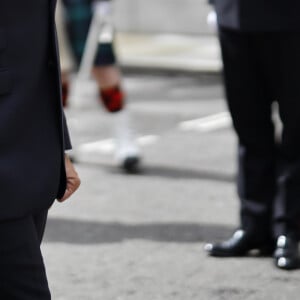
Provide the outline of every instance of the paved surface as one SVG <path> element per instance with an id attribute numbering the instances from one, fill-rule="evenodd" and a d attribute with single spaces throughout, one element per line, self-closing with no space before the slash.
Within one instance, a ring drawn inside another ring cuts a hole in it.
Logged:
<path id="1" fill-rule="evenodd" d="M 214 26 L 207 24 L 207 18 L 208 14 L 212 9 L 207 0 L 165 0 L 164 3 L 158 0 L 151 1 L 143 0 L 116 0 L 114 3 L 114 19 L 117 31 L 116 37 L 118 57 L 122 67 L 149 70 L 180 71 L 192 72 L 219 73 L 222 68 L 219 47 Z"/>
<path id="2" fill-rule="evenodd" d="M 76 165 L 82 179 L 82 187 L 73 199 L 64 204 L 55 204 L 51 211 L 43 249 L 48 270 L 50 284 L 54 300 L 230 300 L 275 300 L 298 299 L 300 272 L 287 273 L 273 269 L 271 258 L 212 259 L 206 257 L 203 248 L 205 242 L 228 237 L 238 223 L 237 216 L 238 209 L 234 183 L 235 154 L 235 138 L 220 112 L 225 111 L 220 84 L 217 78 L 131 74 L 126 76 L 125 83 L 130 100 L 130 109 L 140 136 L 156 136 L 153 142 L 143 147 L 144 162 L 143 171 L 140 175 L 124 175 L 114 164 L 111 154 L 100 151 L 81 153 L 81 163 Z M 86 143 L 111 139 L 112 117 L 100 110 L 94 101 L 88 99 L 83 109 L 71 109 L 67 111 L 75 149 Z M 193 126 L 182 126 L 183 122 L 196 119 Z"/>
<path id="3" fill-rule="evenodd" d="M 208 35 L 191 35 L 169 34 L 139 34 L 130 32 L 126 33 L 117 33 L 117 49 L 119 56 L 119 60 L 122 66 L 128 68 L 133 68 L 145 70 L 184 71 L 198 73 L 198 72 L 211 73 L 219 73 L 222 68 L 218 41 L 215 33 Z"/>
<path id="4" fill-rule="evenodd" d="M 159 33 L 167 33 L 198 34 L 209 33 L 209 29 L 206 24 L 206 17 L 211 8 L 207 0 L 162 0 L 113 0 L 114 8 L 114 20 L 117 27 L 120 31 Z"/>

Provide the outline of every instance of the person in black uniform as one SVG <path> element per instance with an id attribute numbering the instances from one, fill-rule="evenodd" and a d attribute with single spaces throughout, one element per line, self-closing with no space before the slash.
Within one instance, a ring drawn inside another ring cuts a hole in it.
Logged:
<path id="1" fill-rule="evenodd" d="M 300 217 L 300 76 L 300 2 L 296 0 L 213 0 L 217 15 L 220 41 L 224 66 L 225 89 L 229 108 L 238 138 L 238 192 L 241 202 L 241 228 L 235 232 L 229 240 L 222 243 L 208 244 L 204 246 L 210 255 L 223 257 L 242 256 L 254 249 L 258 249 L 264 254 L 273 253 L 276 267 L 284 269 L 293 269 L 299 267 L 298 248 Z M 278 104 L 280 117 L 283 124 L 282 137 L 275 137 L 274 126 L 272 119 L 272 104 L 275 100 Z"/>
<path id="2" fill-rule="evenodd" d="M 0 2 L 0 163 L 0 299 L 41 300 L 47 300 L 51 298 L 40 247 L 40 243 L 42 239 L 49 207 L 53 204 L 55 199 L 65 200 L 78 188 L 80 181 L 77 174 L 65 152 L 71 145 L 67 127 L 61 104 L 60 73 L 58 60 L 54 16 L 56 0 L 30 0 L 26 1 L 10 0 Z"/>

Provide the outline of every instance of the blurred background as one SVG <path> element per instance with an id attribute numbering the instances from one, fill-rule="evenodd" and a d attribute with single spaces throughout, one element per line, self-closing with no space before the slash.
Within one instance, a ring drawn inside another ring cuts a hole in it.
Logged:
<path id="1" fill-rule="evenodd" d="M 125 65 L 137 65 L 143 61 L 148 66 L 160 66 L 168 63 L 169 69 L 179 67 L 185 70 L 196 70 L 201 67 L 208 71 L 220 71 L 220 66 L 217 41 L 214 35 L 214 31 L 207 24 L 207 16 L 211 9 L 206 0 L 198 0 L 177 1 L 167 0 L 162 3 L 158 1 L 135 0 L 121 1 L 123 0 L 115 1 L 115 21 L 116 27 L 119 33 L 118 37 L 120 42 L 119 53 L 121 63 Z M 130 43 L 126 43 L 126 40 L 131 38 Z M 139 41 L 143 36 L 145 39 Z"/>
<path id="2" fill-rule="evenodd" d="M 104 24 L 114 27 L 113 38 L 96 38 L 90 45 L 90 53 L 82 65 L 72 62 L 68 70 L 68 95 L 65 109 L 73 141 L 72 157 L 82 180 L 82 185 L 78 193 L 69 201 L 63 204 L 55 204 L 51 211 L 43 247 L 53 299 L 91 300 L 184 300 L 287 299 L 297 296 L 299 273 L 286 274 L 273 269 L 269 259 L 265 259 L 256 264 L 257 257 L 221 261 L 207 257 L 203 250 L 204 242 L 227 238 L 238 223 L 238 203 L 235 192 L 235 150 L 236 142 L 223 96 L 219 48 L 215 29 L 207 24 L 207 17 L 212 8 L 203 0 L 151 0 L 114 0 L 112 9 L 104 19 L 99 18 L 99 29 Z M 92 75 L 92 57 L 103 50 L 99 43 L 111 43 L 113 39 L 117 60 L 117 84 L 127 103 L 120 111 L 112 113 L 106 110 L 99 95 L 105 88 Z M 64 12 L 64 22 L 70 21 Z"/>
<path id="3" fill-rule="evenodd" d="M 208 29 L 206 25 L 206 18 L 210 8 L 206 0 L 188 0 L 184 1 L 174 0 L 166 0 L 162 2 L 157 0 L 150 1 L 142 0 L 115 0 L 115 23 L 117 28 L 122 31 L 149 33 L 164 33 L 187 34 L 208 34 Z"/>

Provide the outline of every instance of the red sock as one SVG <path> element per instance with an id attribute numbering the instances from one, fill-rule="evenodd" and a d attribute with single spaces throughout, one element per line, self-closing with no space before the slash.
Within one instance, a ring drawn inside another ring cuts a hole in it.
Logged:
<path id="1" fill-rule="evenodd" d="M 120 87 L 119 86 L 115 86 L 110 88 L 100 89 L 100 99 L 107 110 L 112 113 L 120 111 L 124 106 L 124 94 Z"/>
<path id="2" fill-rule="evenodd" d="M 63 82 L 62 85 L 62 101 L 63 107 L 67 107 L 67 102 L 69 91 L 69 84 L 67 82 Z"/>

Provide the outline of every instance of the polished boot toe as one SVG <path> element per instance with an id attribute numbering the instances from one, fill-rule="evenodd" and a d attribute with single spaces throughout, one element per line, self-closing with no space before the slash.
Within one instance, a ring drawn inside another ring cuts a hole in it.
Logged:
<path id="1" fill-rule="evenodd" d="M 277 240 L 276 249 L 274 253 L 274 258 L 275 266 L 280 269 L 286 270 L 290 270 L 297 269 L 300 267 L 300 261 L 298 247 L 298 243 L 297 239 L 287 235 L 280 235 Z"/>
<path id="2" fill-rule="evenodd" d="M 260 255 L 269 255 L 273 254 L 274 249 L 274 245 L 271 239 L 267 239 L 259 241 L 256 240 L 253 235 L 250 234 L 243 230 L 237 230 L 230 239 L 220 243 L 216 244 L 206 244 L 204 248 L 207 253 L 211 256 L 220 257 L 233 257 L 244 256 L 248 254 L 252 250 L 259 250 Z"/>

